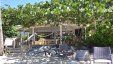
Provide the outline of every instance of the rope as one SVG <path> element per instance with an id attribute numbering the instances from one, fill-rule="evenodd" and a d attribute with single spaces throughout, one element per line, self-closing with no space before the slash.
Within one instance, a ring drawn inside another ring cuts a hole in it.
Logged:
<path id="1" fill-rule="evenodd" d="M 32 34 L 32 35 L 28 37 L 25 41 L 26 42 L 30 40 L 31 38 L 32 40 L 32 37 L 36 34 Z"/>
<path id="2" fill-rule="evenodd" d="M 53 34 L 53 32 L 48 35 L 44 36 L 39 35 L 35 33 L 36 34 L 33 34 L 27 38 L 24 42 L 30 41 L 31 38 L 35 35 L 39 37 L 45 37 L 49 36 Z"/>
<path id="3" fill-rule="evenodd" d="M 53 32 L 45 36 L 40 35 L 35 33 L 36 36 L 41 37 L 47 37 L 53 34 Z"/>

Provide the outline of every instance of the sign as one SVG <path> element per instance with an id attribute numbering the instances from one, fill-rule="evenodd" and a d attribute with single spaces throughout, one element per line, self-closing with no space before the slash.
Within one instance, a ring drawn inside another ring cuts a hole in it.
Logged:
<path id="1" fill-rule="evenodd" d="M 13 44 L 13 39 L 9 38 L 6 38 L 5 40 L 5 44 L 3 45 L 8 46 L 12 46 Z"/>

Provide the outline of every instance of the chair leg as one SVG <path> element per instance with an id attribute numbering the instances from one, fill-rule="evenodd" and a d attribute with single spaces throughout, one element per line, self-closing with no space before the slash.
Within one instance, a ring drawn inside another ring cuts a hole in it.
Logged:
<path id="1" fill-rule="evenodd" d="M 86 64 L 91 64 L 91 62 L 90 61 L 86 61 Z"/>
<path id="2" fill-rule="evenodd" d="M 112 62 L 108 63 L 106 64 L 112 64 Z"/>
<path id="3" fill-rule="evenodd" d="M 85 61 L 83 64 L 87 64 Z"/>
<path id="4" fill-rule="evenodd" d="M 94 64 L 94 61 L 92 60 L 90 60 L 90 64 Z"/>

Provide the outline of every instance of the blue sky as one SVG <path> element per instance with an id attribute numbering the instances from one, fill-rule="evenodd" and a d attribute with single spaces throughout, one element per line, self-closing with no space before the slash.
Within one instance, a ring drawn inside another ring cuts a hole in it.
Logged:
<path id="1" fill-rule="evenodd" d="M 5 7 L 6 7 L 5 4 L 7 4 L 11 6 L 12 7 L 17 7 L 17 5 L 22 5 L 20 4 L 25 5 L 27 3 L 35 4 L 33 3 L 38 2 L 51 1 L 49 0 L 0 0 L 1 3 L 0 6 Z"/>

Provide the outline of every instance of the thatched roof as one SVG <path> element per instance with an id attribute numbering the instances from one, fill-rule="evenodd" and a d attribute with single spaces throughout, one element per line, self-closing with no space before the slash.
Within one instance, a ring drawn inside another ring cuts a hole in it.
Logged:
<path id="1" fill-rule="evenodd" d="M 60 26 L 35 26 L 34 31 L 35 32 L 55 32 L 53 31 L 57 32 L 60 31 Z M 62 29 L 62 31 L 73 31 L 74 29 L 78 29 L 82 27 L 75 25 L 77 24 L 63 24 Z M 30 28 L 24 28 L 26 29 L 22 28 L 21 27 L 20 31 L 26 30 L 24 31 L 32 32 L 32 27 Z"/>

